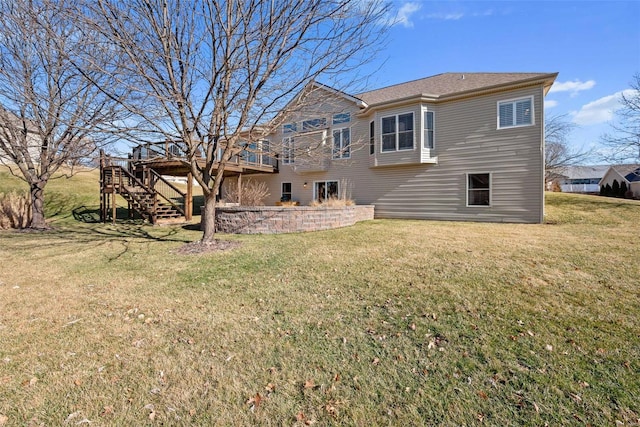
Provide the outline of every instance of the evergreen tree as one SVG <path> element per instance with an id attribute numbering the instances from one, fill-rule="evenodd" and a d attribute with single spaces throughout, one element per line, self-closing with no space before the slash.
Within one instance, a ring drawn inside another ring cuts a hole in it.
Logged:
<path id="1" fill-rule="evenodd" d="M 628 189 L 627 185 L 625 181 L 623 181 L 620 187 L 620 190 L 619 197 L 624 198 L 626 197 L 626 192 L 627 194 Z"/>
<path id="2" fill-rule="evenodd" d="M 609 194 L 613 197 L 619 197 L 620 193 L 620 185 L 618 181 L 616 180 L 614 180 L 611 189 L 611 193 Z"/>

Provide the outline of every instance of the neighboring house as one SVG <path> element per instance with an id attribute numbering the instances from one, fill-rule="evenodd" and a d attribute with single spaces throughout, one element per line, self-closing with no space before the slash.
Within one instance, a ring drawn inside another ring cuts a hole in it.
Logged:
<path id="1" fill-rule="evenodd" d="M 563 168 L 554 175 L 553 180 L 559 184 L 562 192 L 575 193 L 598 193 L 600 189 L 599 183 L 609 168 L 609 165 L 595 165 L 593 166 L 568 166 Z M 548 186 L 552 183 L 549 181 Z"/>
<path id="2" fill-rule="evenodd" d="M 29 121 L 24 122 L 17 116 L 10 111 L 0 106 L 0 164 L 14 164 L 13 157 L 2 149 L 3 145 L 7 146 L 9 152 L 15 153 L 21 148 L 26 148 L 30 159 L 35 162 L 39 162 L 41 145 L 38 128 L 34 123 Z M 26 131 L 26 139 L 22 140 Z M 11 123 L 11 126 L 6 126 L 6 123 Z"/>
<path id="3" fill-rule="evenodd" d="M 304 204 L 332 197 L 347 197 L 359 204 L 374 204 L 376 218 L 395 218 L 540 223 L 544 214 L 544 99 L 558 73 L 446 73 L 355 95 L 350 95 L 318 84 L 314 86 L 320 99 L 315 114 L 293 112 L 279 130 L 268 138 L 272 148 L 284 144 L 279 160 L 279 173 L 256 175 L 252 178 L 266 182 L 271 193 L 265 204 L 274 204 L 282 199 L 292 199 Z M 299 155 L 301 147 L 309 147 L 309 156 Z"/>
<path id="4" fill-rule="evenodd" d="M 602 187 L 606 186 L 607 184 L 613 187 L 617 181 L 617 186 L 621 186 L 624 182 L 627 188 L 632 191 L 634 198 L 640 198 L 640 164 L 625 164 L 621 165 L 615 165 L 610 167 L 598 184 Z"/>

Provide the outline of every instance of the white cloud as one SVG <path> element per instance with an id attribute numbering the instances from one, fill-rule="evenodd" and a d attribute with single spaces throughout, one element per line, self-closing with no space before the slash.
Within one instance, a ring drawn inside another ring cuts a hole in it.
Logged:
<path id="1" fill-rule="evenodd" d="M 388 23 L 392 25 L 397 24 L 402 25 L 407 28 L 413 28 L 413 23 L 411 20 L 411 16 L 421 8 L 421 4 L 414 2 L 406 2 L 399 8 L 394 19 L 390 19 Z"/>
<path id="2" fill-rule="evenodd" d="M 445 20 L 457 20 L 461 19 L 464 15 L 463 13 L 431 13 L 433 14 L 428 14 L 427 13 L 426 18 L 432 19 Z"/>
<path id="3" fill-rule="evenodd" d="M 585 82 L 578 80 L 562 82 L 555 82 L 551 88 L 549 92 L 551 93 L 562 92 L 569 92 L 572 97 L 577 95 L 581 91 L 588 90 L 594 87 L 596 83 L 594 80 L 589 80 Z"/>
<path id="4" fill-rule="evenodd" d="M 552 108 L 557 106 L 558 104 L 558 102 L 554 100 L 545 100 L 544 103 L 544 107 L 547 108 Z"/>
<path id="5" fill-rule="evenodd" d="M 579 125 L 592 125 L 606 122 L 612 119 L 615 111 L 621 107 L 620 101 L 621 95 L 630 96 L 636 93 L 631 89 L 617 92 L 611 95 L 606 96 L 586 104 L 578 111 L 573 111 L 569 113 L 573 118 L 573 122 Z"/>

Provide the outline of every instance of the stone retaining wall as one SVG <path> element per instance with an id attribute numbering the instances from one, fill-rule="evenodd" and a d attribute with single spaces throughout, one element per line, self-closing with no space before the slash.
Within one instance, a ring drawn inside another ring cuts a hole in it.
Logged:
<path id="1" fill-rule="evenodd" d="M 359 221 L 370 220 L 374 218 L 374 205 L 359 205 L 357 206 L 333 207 L 277 207 L 271 206 L 249 207 L 216 207 L 216 231 L 224 233 L 247 234 L 269 234 L 325 230 L 342 227 L 350 226 Z"/>

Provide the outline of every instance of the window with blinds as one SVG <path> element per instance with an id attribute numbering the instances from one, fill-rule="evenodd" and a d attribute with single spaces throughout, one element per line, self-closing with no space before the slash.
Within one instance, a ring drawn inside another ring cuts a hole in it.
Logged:
<path id="1" fill-rule="evenodd" d="M 521 126 L 528 126 L 533 124 L 533 97 L 529 97 L 525 98 L 498 102 L 498 129 Z"/>

